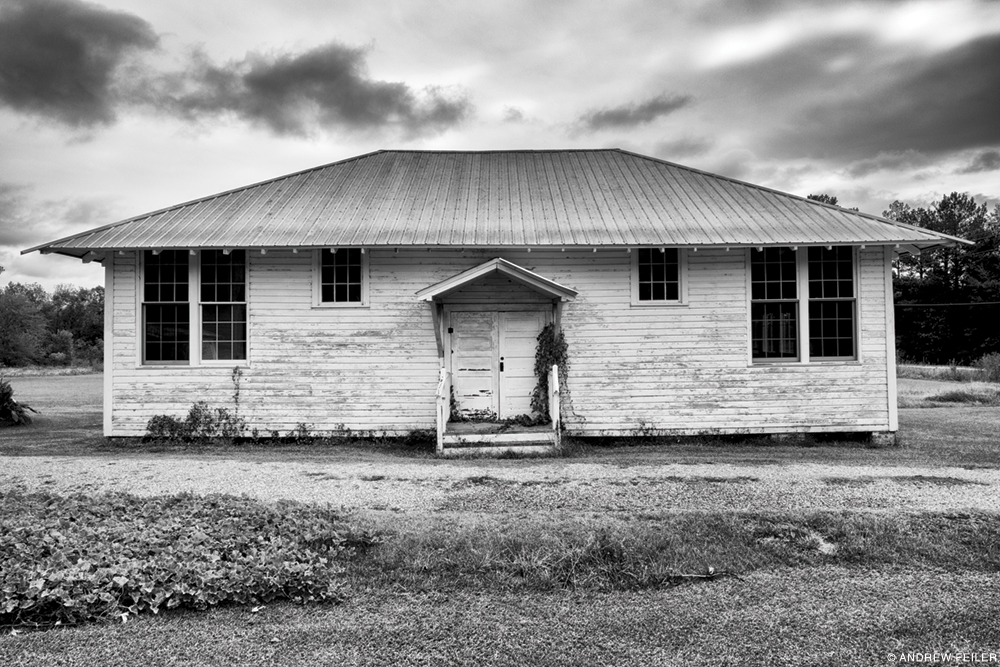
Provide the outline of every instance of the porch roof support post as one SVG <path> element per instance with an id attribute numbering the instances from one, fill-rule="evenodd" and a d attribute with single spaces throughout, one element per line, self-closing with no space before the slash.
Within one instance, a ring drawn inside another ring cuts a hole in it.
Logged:
<path id="1" fill-rule="evenodd" d="M 444 357 L 443 326 L 443 312 L 444 304 L 436 300 L 431 302 L 432 312 L 432 318 L 439 360 L 444 367 Z"/>

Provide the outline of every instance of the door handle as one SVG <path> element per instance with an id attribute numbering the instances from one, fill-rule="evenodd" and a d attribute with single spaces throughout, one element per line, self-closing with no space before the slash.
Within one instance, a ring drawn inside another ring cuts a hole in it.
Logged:
<path id="1" fill-rule="evenodd" d="M 504 372 L 504 359 L 502 356 L 500 359 L 499 370 L 500 372 Z"/>

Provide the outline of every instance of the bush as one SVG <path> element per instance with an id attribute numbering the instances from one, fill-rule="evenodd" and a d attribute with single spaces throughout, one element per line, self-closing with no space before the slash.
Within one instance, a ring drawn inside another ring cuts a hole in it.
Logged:
<path id="1" fill-rule="evenodd" d="M 146 441 L 163 442 L 223 441 L 229 442 L 244 435 L 246 428 L 246 422 L 234 412 L 224 408 L 210 408 L 206 402 L 196 402 L 190 409 L 185 419 L 181 420 L 168 415 L 154 415 L 147 423 L 146 433 L 144 437 Z"/>
<path id="2" fill-rule="evenodd" d="M 338 562 L 350 556 L 353 544 L 365 543 L 363 538 L 356 538 L 334 510 L 285 501 L 270 506 L 247 498 L 218 495 L 199 497 L 187 494 L 146 499 L 117 492 L 94 497 L 11 491 L 0 495 L 0 625 L 41 627 L 115 618 L 179 607 L 200 609 L 224 603 L 259 603 L 279 599 L 327 602 L 343 599 L 342 567 Z"/>
<path id="3" fill-rule="evenodd" d="M 982 379 L 989 382 L 1000 383 L 1000 353 L 991 353 L 983 356 L 976 362 L 976 366 L 981 370 L 983 375 Z"/>
<path id="4" fill-rule="evenodd" d="M 13 390 L 10 383 L 0 378 L 0 422 L 6 422 L 16 425 L 24 425 L 29 424 L 33 421 L 28 412 L 38 413 L 38 411 L 32 408 L 28 404 L 16 402 L 13 398 Z"/>

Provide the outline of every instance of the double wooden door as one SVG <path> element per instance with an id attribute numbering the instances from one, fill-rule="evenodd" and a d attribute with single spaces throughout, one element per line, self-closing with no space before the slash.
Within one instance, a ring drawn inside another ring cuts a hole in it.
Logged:
<path id="1" fill-rule="evenodd" d="M 469 417 L 485 417 L 495 415 L 502 419 L 531 413 L 530 401 L 536 382 L 534 367 L 537 338 L 549 316 L 545 310 L 528 311 L 451 311 L 449 320 L 450 364 L 454 397 L 461 412 Z"/>

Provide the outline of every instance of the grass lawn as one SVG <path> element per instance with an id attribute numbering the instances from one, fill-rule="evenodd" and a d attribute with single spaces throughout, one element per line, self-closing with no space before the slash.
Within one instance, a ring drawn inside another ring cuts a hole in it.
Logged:
<path id="1" fill-rule="evenodd" d="M 996 612 L 1000 605 L 1000 583 L 995 575 L 895 572 L 861 572 L 832 568 L 781 570 L 750 575 L 742 579 L 638 592 L 559 592 L 530 594 L 483 591 L 434 592 L 393 591 L 358 594 L 342 605 L 325 607 L 270 606 L 255 614 L 244 608 L 217 609 L 202 613 L 173 614 L 169 619 L 141 618 L 128 623 L 9 637 L 0 640 L 0 659 L 11 665 L 101 665 L 107 667 L 134 665 L 592 665 L 885 665 L 891 652 L 980 651 L 1000 646 Z"/>
<path id="2" fill-rule="evenodd" d="M 0 665 L 439 665 L 739 665 L 886 665 L 910 653 L 1000 653 L 1000 515 L 962 510 L 960 500 L 952 512 L 922 513 L 896 509 L 809 513 L 789 507 L 783 513 L 677 512 L 655 507 L 642 514 L 530 507 L 514 514 L 470 506 L 387 517 L 347 517 L 360 527 L 380 534 L 381 544 L 356 556 L 347 566 L 348 599 L 340 605 L 269 604 L 256 611 L 245 605 L 133 617 L 126 623 L 99 624 L 41 632 L 0 633 Z M 803 463 L 876 467 L 885 473 L 902 466 L 1000 468 L 1000 410 L 982 405 L 944 403 L 938 407 L 901 409 L 900 447 L 870 448 L 858 443 L 791 444 L 691 442 L 611 447 L 579 446 L 565 466 L 600 466 L 620 471 L 622 484 L 633 484 L 648 463 L 721 463 L 751 466 Z M 109 444 L 100 437 L 100 375 L 15 379 L 15 396 L 43 411 L 34 428 L 0 430 L 0 456 L 159 457 L 164 453 L 133 445 Z M 375 461 L 404 458 L 423 465 L 442 465 L 425 450 L 362 443 L 331 446 L 168 448 L 169 456 L 236 458 L 254 461 Z M 938 395 L 951 390 L 944 381 L 914 378 L 942 386 L 900 383 L 900 393 Z M 445 462 L 487 474 L 493 465 L 532 467 L 536 461 Z M 691 479 L 689 492 L 696 495 L 714 481 Z M 702 578 L 708 569 L 740 575 Z M 865 483 L 863 478 L 834 480 L 831 485 Z"/>

